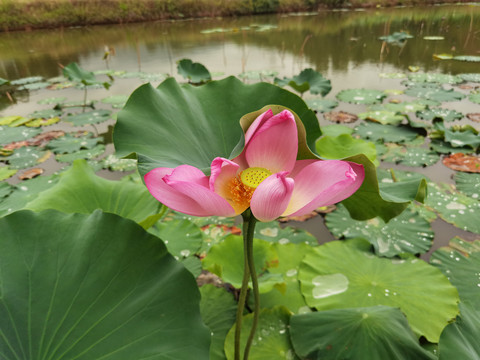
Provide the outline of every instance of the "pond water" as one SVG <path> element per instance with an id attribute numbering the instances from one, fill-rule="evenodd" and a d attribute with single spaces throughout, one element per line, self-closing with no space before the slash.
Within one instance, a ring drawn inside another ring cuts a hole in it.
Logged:
<path id="1" fill-rule="evenodd" d="M 186 57 L 205 65 L 216 79 L 253 71 L 275 72 L 280 77 L 290 77 L 311 66 L 332 82 L 332 90 L 326 98 L 333 99 L 338 92 L 345 89 L 362 88 L 383 90 L 403 88 L 400 80 L 379 77 L 381 73 L 408 73 L 409 66 L 417 66 L 420 72 L 454 74 L 480 72 L 480 63 L 450 60 L 435 60 L 433 54 L 480 55 L 480 7 L 472 4 L 460 6 L 439 6 L 347 11 L 326 11 L 321 13 L 276 15 L 237 18 L 209 19 L 56 29 L 25 32 L 0 33 L 0 77 L 11 80 L 33 76 L 41 76 L 47 79 L 61 75 L 59 64 L 78 63 L 82 68 L 92 71 L 109 69 L 160 74 L 151 81 L 156 86 L 167 74 L 184 81 L 177 73 L 176 62 Z M 19 94 L 14 104 L 7 97 L 0 97 L 0 116 L 17 115 L 24 116 L 49 105 L 38 106 L 37 101 L 55 96 L 66 96 L 70 100 L 83 100 L 83 91 L 72 88 L 61 90 L 61 95 L 52 90 L 42 89 Z M 128 95 L 146 80 L 133 76 L 129 78 L 116 78 L 110 90 L 94 89 L 88 90 L 88 98 L 99 100 L 111 95 Z M 441 245 L 457 234 L 471 240 L 474 235 L 449 226 L 439 220 L 433 224 Z M 438 163 L 425 168 L 414 168 L 436 181 L 451 182 L 452 171 Z M 479 105 L 463 100 L 448 103 L 448 108 L 466 113 L 480 112 Z M 379 37 L 403 31 L 413 36 L 399 45 L 382 42 Z M 107 143 L 111 142 L 112 121 L 97 126 L 96 131 L 104 136 Z M 365 111 L 365 106 L 343 103 L 336 109 L 357 113 Z M 304 224 L 312 233 L 325 235 L 317 223 Z M 43 164 L 49 173 L 58 170 L 61 166 L 50 160 Z M 105 49 L 110 49 L 113 55 L 104 61 Z M 104 171 L 102 176 L 114 178 L 118 175 Z M 319 113 L 319 120 L 322 125 L 329 124 Z M 61 124 L 55 128 L 70 129 L 69 125 Z M 424 38 L 441 36 L 441 40 L 428 40 Z M 12 184 L 20 181 L 14 177 L 8 180 Z M 109 144 L 106 151 L 113 152 L 113 146 Z M 313 97 L 305 93 L 305 98 Z"/>

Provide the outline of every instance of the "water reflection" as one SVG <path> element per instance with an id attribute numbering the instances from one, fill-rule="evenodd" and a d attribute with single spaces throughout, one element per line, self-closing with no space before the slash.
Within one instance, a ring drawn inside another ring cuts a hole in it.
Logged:
<path id="1" fill-rule="evenodd" d="M 449 73 L 478 72 L 478 64 L 454 61 L 436 61 L 431 57 L 435 53 L 447 53 L 475 55 L 478 50 L 479 36 L 473 24 L 480 22 L 480 6 L 438 6 L 425 8 L 411 8 L 340 12 L 326 12 L 311 16 L 283 16 L 279 15 L 191 21 L 163 22 L 122 25 L 6 33 L 0 34 L 0 77 L 11 79 L 37 75 L 51 78 L 61 73 L 57 63 L 66 64 L 75 60 L 83 67 L 96 70 L 106 63 L 101 60 L 106 46 L 113 47 L 116 54 L 107 65 L 111 68 L 133 71 L 138 70 L 176 74 L 176 61 L 185 57 L 204 63 L 211 71 L 237 75 L 243 71 L 268 69 L 278 71 L 283 75 L 292 76 L 308 65 L 331 76 L 360 69 L 363 73 L 374 65 L 398 71 L 405 71 L 409 65 L 418 65 L 424 72 L 437 71 Z M 396 31 L 406 31 L 415 37 L 402 46 L 383 46 L 378 37 Z M 252 24 L 266 24 L 277 27 L 267 31 L 241 30 Z M 225 28 L 233 31 L 204 34 L 200 32 L 214 28 Z M 443 41 L 427 41 L 422 38 L 427 35 L 444 36 Z"/>

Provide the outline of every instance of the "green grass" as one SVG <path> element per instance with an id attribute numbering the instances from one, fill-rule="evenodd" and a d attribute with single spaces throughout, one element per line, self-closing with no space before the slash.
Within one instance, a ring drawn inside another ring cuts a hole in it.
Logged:
<path id="1" fill-rule="evenodd" d="M 69 26 L 87 25 L 113 23 L 123 23 L 175 19 L 226 16 L 235 16 L 251 14 L 317 10 L 327 7 L 340 7 L 349 4 L 353 6 L 378 6 L 425 4 L 428 1 L 420 0 L 280 0 L 0 0 L 0 31 Z M 438 3 L 440 0 L 429 0 L 428 3 Z M 445 0 L 444 2 L 458 2 L 458 0 Z"/>

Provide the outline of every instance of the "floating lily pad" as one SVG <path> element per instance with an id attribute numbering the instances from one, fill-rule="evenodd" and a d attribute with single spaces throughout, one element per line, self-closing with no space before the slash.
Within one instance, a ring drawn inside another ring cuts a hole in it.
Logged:
<path id="1" fill-rule="evenodd" d="M 469 82 L 473 82 L 480 83 L 480 73 L 464 73 L 456 75 L 461 78 L 465 81 Z"/>
<path id="2" fill-rule="evenodd" d="M 418 72 L 420 68 L 419 66 L 415 66 L 412 65 L 408 66 L 408 69 L 409 71 L 415 73 L 413 72 Z"/>
<path id="3" fill-rule="evenodd" d="M 458 292 L 438 269 L 414 257 L 403 260 L 395 259 L 379 258 L 360 248 L 365 248 L 365 240 L 350 240 L 346 241 L 333 241 L 312 249 L 305 257 L 299 272 L 302 291 L 308 305 L 319 310 L 339 309 L 383 305 L 397 307 L 406 315 L 409 324 L 417 336 L 424 336 L 429 342 L 438 342 L 442 330 L 458 313 Z"/>
<path id="4" fill-rule="evenodd" d="M 456 321 L 448 325 L 443 332 L 439 342 L 439 360 L 460 359 L 480 359 L 480 343 L 478 340 L 480 337 L 480 312 L 477 307 L 475 307 L 470 304 L 466 304 L 460 303 L 460 315 L 456 320 Z"/>
<path id="5" fill-rule="evenodd" d="M 338 106 L 338 102 L 334 100 L 328 99 L 307 99 L 306 102 L 308 106 L 314 110 L 318 111 L 323 113 L 331 110 Z"/>
<path id="6" fill-rule="evenodd" d="M 479 234 L 480 234 L 480 223 L 478 220 L 478 215 L 480 211 L 480 202 L 476 199 L 467 196 L 451 188 L 446 184 L 437 184 L 432 182 L 428 182 L 429 194 L 425 202 L 425 205 L 435 210 L 442 219 L 464 230 Z"/>
<path id="7" fill-rule="evenodd" d="M 439 268 L 450 281 L 459 291 L 460 299 L 464 302 L 469 302 L 477 309 L 480 305 L 480 277 L 479 273 L 480 265 L 480 240 L 469 242 L 456 237 L 450 241 L 449 246 L 440 248 L 432 254 L 430 263 Z"/>
<path id="8" fill-rule="evenodd" d="M 163 240 L 169 252 L 178 258 L 185 258 L 196 254 L 199 250 L 202 244 L 202 232 L 198 226 L 187 220 L 175 220 L 157 222 L 153 227 L 149 228 L 149 232 L 157 236 Z"/>
<path id="9" fill-rule="evenodd" d="M 111 111 L 107 110 L 94 110 L 92 111 L 70 115 L 66 117 L 64 121 L 71 123 L 75 126 L 82 126 L 90 124 L 94 124 L 101 123 L 110 119 L 111 117 Z"/>
<path id="10" fill-rule="evenodd" d="M 391 112 L 400 113 L 416 112 L 425 109 L 427 105 L 419 101 L 414 101 L 412 102 L 387 103 L 386 104 L 376 105 L 370 107 L 369 109 L 373 111 L 374 110 L 387 110 Z"/>
<path id="11" fill-rule="evenodd" d="M 435 152 L 423 147 L 407 145 L 400 145 L 392 143 L 385 144 L 388 150 L 381 157 L 382 161 L 390 162 L 403 165 L 410 166 L 429 166 L 433 165 L 439 161 L 440 159 L 439 155 Z"/>
<path id="12" fill-rule="evenodd" d="M 446 39 L 442 36 L 424 36 L 423 39 L 425 40 L 434 41 L 438 41 Z"/>
<path id="13" fill-rule="evenodd" d="M 386 142 L 409 142 L 415 139 L 418 134 L 412 129 L 408 127 L 402 126 L 385 125 L 369 122 L 371 123 L 363 123 L 355 128 L 355 132 L 363 138 L 369 139 L 375 141 L 382 140 Z"/>
<path id="14" fill-rule="evenodd" d="M 475 150 L 480 144 L 480 137 L 478 132 L 476 129 L 469 125 L 452 126 L 451 128 L 446 128 L 443 122 L 436 122 L 435 127 L 436 131 L 430 135 L 431 137 L 437 139 L 442 139 L 443 135 L 443 140 L 450 143 L 454 147 L 470 147 Z"/>
<path id="15" fill-rule="evenodd" d="M 458 84 L 463 82 L 464 80 L 458 76 L 446 74 L 436 73 L 414 73 L 408 75 L 408 80 L 418 83 L 428 83 L 451 84 Z"/>
<path id="16" fill-rule="evenodd" d="M 383 110 L 373 110 L 375 111 L 370 111 L 362 113 L 358 115 L 360 119 L 373 121 L 379 123 L 383 124 L 398 125 L 402 123 L 405 118 L 404 116 L 393 111 Z"/>
<path id="17" fill-rule="evenodd" d="M 38 211 L 49 209 L 55 209 L 67 213 L 80 213 L 87 214 L 91 213 L 96 209 L 101 209 L 106 212 L 114 213 L 137 222 L 142 225 L 148 224 L 150 217 L 155 217 L 161 205 L 151 197 L 148 191 L 143 185 L 126 182 L 106 180 L 94 174 L 94 170 L 89 167 L 85 161 L 80 160 L 75 162 L 70 169 L 60 175 L 60 181 L 49 189 L 44 191 L 36 198 L 27 204 L 26 208 Z"/>
<path id="18" fill-rule="evenodd" d="M 11 169 L 8 165 L 6 166 L 0 166 L 0 181 L 6 180 L 16 174 L 18 170 L 16 169 Z"/>
<path id="19" fill-rule="evenodd" d="M 470 94 L 469 97 L 468 97 L 471 102 L 478 104 L 480 104 L 480 93 L 474 92 Z"/>
<path id="20" fill-rule="evenodd" d="M 2 182 L 4 181 L 0 182 L 0 199 L 1 199 L 9 195 L 13 190 L 13 186 L 12 186 L 6 182 Z M 3 166 L 0 166 L 0 180 L 4 180 L 1 178 L 2 170 Z"/>
<path id="21" fill-rule="evenodd" d="M 380 306 L 365 307 L 349 309 L 329 310 L 298 315 L 293 315 L 290 322 L 290 334 L 296 353 L 306 359 L 335 360 L 339 359 L 362 360 L 406 359 L 427 360 L 433 360 L 437 358 L 422 348 L 412 332 L 404 315 L 399 308 Z"/>
<path id="22" fill-rule="evenodd" d="M 436 87 L 417 85 L 408 88 L 405 92 L 405 94 L 410 96 L 423 98 L 431 100 L 443 102 L 444 101 L 455 101 L 462 100 L 465 96 L 465 95 L 452 89 L 447 90 L 441 87 Z"/>
<path id="23" fill-rule="evenodd" d="M 9 359 L 18 358 L 18 354 L 29 354 L 28 358 L 73 359 L 122 359 L 160 358 L 188 359 L 194 354 L 199 359 L 208 359 L 210 331 L 202 321 L 199 309 L 200 293 L 192 275 L 168 253 L 162 242 L 130 220 L 98 211 L 91 214 L 65 214 L 55 211 L 40 212 L 20 211 L 0 219 L 0 267 L 3 305 L 0 309 L 0 318 L 9 319 L 0 324 L 2 357 Z"/>
<path id="24" fill-rule="evenodd" d="M 13 116 L 10 116 L 0 117 L 0 126 L 3 125 L 8 125 L 13 127 L 16 126 L 22 125 L 26 122 L 30 121 L 30 119 L 29 118 L 25 118 L 21 116 L 11 115 Z"/>
<path id="25" fill-rule="evenodd" d="M 53 186 L 58 180 L 58 175 L 51 176 L 42 176 L 29 180 L 24 181 L 19 184 L 14 186 L 13 192 L 3 199 L 0 203 L 0 217 L 13 212 L 24 208 L 26 204 L 34 199 L 42 192 Z"/>
<path id="26" fill-rule="evenodd" d="M 286 244 L 291 243 L 299 244 L 303 243 L 312 246 L 318 245 L 317 239 L 311 234 L 305 230 L 291 227 L 289 226 L 281 227 L 277 221 L 273 221 L 271 222 L 260 222 L 256 224 L 255 233 L 255 238 L 261 239 L 266 241 L 271 242 L 282 244 Z"/>
<path id="27" fill-rule="evenodd" d="M 113 95 L 111 96 L 110 96 L 101 100 L 102 103 L 110 104 L 113 108 L 122 108 L 125 104 L 128 99 L 128 96 L 126 95 Z"/>
<path id="28" fill-rule="evenodd" d="M 137 166 L 137 160 L 135 159 L 125 159 L 119 158 L 115 155 L 114 154 L 110 154 L 102 160 L 102 166 L 109 169 L 113 171 L 132 171 L 136 170 Z"/>
<path id="29" fill-rule="evenodd" d="M 39 164 L 47 160 L 50 156 L 52 152 L 46 151 L 42 151 L 35 147 L 22 147 L 15 150 L 13 154 L 6 158 L 10 165 L 11 169 L 23 169 L 31 167 Z"/>
<path id="30" fill-rule="evenodd" d="M 56 160 L 59 162 L 70 163 L 76 160 L 81 159 L 86 159 L 88 160 L 93 159 L 103 154 L 105 150 L 105 146 L 103 144 L 99 144 L 94 147 L 90 149 L 80 150 L 73 153 L 64 154 L 60 154 L 56 155 Z"/>
<path id="31" fill-rule="evenodd" d="M 227 333 L 235 322 L 237 304 L 232 293 L 228 292 L 223 288 L 218 288 L 210 284 L 206 284 L 200 287 L 201 298 L 200 305 L 200 310 L 202 317 L 202 319 L 212 332 L 212 335 L 210 349 L 210 360 L 225 360 L 224 344 Z"/>
<path id="32" fill-rule="evenodd" d="M 469 62 L 480 62 L 480 56 L 468 55 L 457 55 L 459 56 L 454 56 L 453 59 L 454 60 Z"/>
<path id="33" fill-rule="evenodd" d="M 49 97 L 51 98 L 47 98 L 37 101 L 38 104 L 60 104 L 64 103 L 67 99 L 66 97 Z"/>
<path id="34" fill-rule="evenodd" d="M 39 76 L 33 76 L 31 77 L 27 77 L 10 81 L 10 84 L 13 85 L 21 85 L 30 84 L 43 81 L 44 79 L 43 77 Z"/>
<path id="35" fill-rule="evenodd" d="M 358 116 L 354 114 L 342 111 L 329 111 L 331 112 L 324 113 L 324 118 L 329 121 L 337 123 L 350 123 L 354 122 L 358 120 Z"/>
<path id="36" fill-rule="evenodd" d="M 257 80 L 261 81 L 265 79 L 266 78 L 272 78 L 279 74 L 278 73 L 277 71 L 269 70 L 261 70 L 259 71 L 250 71 L 244 72 L 238 75 L 238 77 L 244 79 Z"/>
<path id="37" fill-rule="evenodd" d="M 259 315 L 259 321 L 257 330 L 253 341 L 248 359 L 254 360 L 277 359 L 290 359 L 295 360 L 296 358 L 290 339 L 289 332 L 289 324 L 291 313 L 284 307 L 278 306 L 272 309 L 262 309 Z M 245 315 L 242 322 L 240 348 L 240 358 L 243 358 L 243 354 L 249 332 L 253 322 L 253 314 Z M 225 351 L 227 360 L 234 360 L 234 342 L 235 324 L 228 334 L 225 343 Z"/>
<path id="38" fill-rule="evenodd" d="M 386 43 L 398 46 L 403 46 L 405 43 L 407 39 L 409 39 L 413 38 L 413 36 L 405 32 L 393 32 L 395 33 L 386 36 L 382 36 L 378 39 L 386 42 Z"/>
<path id="39" fill-rule="evenodd" d="M 338 100 L 351 103 L 358 104 L 364 104 L 369 105 L 379 103 L 381 103 L 386 96 L 384 92 L 378 90 L 360 89 L 350 89 L 348 90 L 343 90 L 339 92 L 336 96 Z"/>
<path id="40" fill-rule="evenodd" d="M 316 148 L 317 154 L 321 157 L 327 159 L 343 159 L 353 155 L 362 154 L 368 157 L 371 162 L 378 166 L 377 153 L 374 143 L 361 139 L 357 139 L 348 134 L 343 134 L 336 137 L 327 136 L 323 136 L 316 141 Z"/>
<path id="41" fill-rule="evenodd" d="M 18 90 L 37 90 L 46 88 L 51 85 L 49 82 L 48 82 L 42 81 L 44 82 L 37 82 L 23 85 L 18 88 Z"/>
<path id="42" fill-rule="evenodd" d="M 434 235 L 429 223 L 421 217 L 414 210 L 410 209 L 405 210 L 398 216 L 386 223 L 381 218 L 376 218 L 366 221 L 357 221 L 351 218 L 344 206 L 339 205 L 335 211 L 326 215 L 326 224 L 328 228 L 336 238 L 344 238 L 349 239 L 360 237 L 369 241 L 374 247 L 376 252 L 379 256 L 392 257 L 403 253 L 420 254 L 426 253 L 432 246 Z"/>
<path id="43" fill-rule="evenodd" d="M 44 119 L 46 118 L 36 118 L 31 120 L 26 123 L 25 122 L 25 126 L 30 127 L 36 127 L 47 126 L 55 124 L 59 122 L 61 118 L 57 117 L 51 117 L 51 118 Z"/>
<path id="44" fill-rule="evenodd" d="M 243 240 L 241 236 L 229 235 L 222 243 L 212 246 L 203 261 L 203 268 L 219 276 L 223 281 L 232 284 L 235 288 L 240 288 L 242 283 L 244 258 L 243 253 Z M 264 240 L 254 239 L 253 248 L 254 262 L 258 277 L 259 287 L 260 294 L 270 291 L 275 285 L 284 283 L 282 275 L 269 272 L 269 267 L 275 267 L 278 261 L 278 258 L 272 244 Z"/>
<path id="45" fill-rule="evenodd" d="M 480 199 L 480 174 L 472 174 L 461 172 L 457 172 L 454 174 L 454 178 L 456 185 L 457 190 L 458 190 L 471 197 L 475 199 Z"/>
<path id="46" fill-rule="evenodd" d="M 0 145 L 5 145 L 13 142 L 26 140 L 31 138 L 37 135 L 43 131 L 37 128 L 16 127 L 0 126 Z"/>
<path id="47" fill-rule="evenodd" d="M 352 134 L 354 130 L 350 127 L 343 125 L 335 124 L 337 125 L 325 125 L 321 127 L 322 133 L 325 136 L 330 136 L 335 137 L 344 134 Z"/>
<path id="48" fill-rule="evenodd" d="M 458 120 L 463 118 L 463 114 L 457 111 L 448 109 L 438 108 L 429 108 L 416 113 L 417 116 L 425 120 L 433 120 L 439 118 L 444 120 L 448 122 Z"/>
<path id="49" fill-rule="evenodd" d="M 201 84 L 211 80 L 211 75 L 207 68 L 203 64 L 191 62 L 193 61 L 189 59 L 182 59 L 177 62 L 177 72 L 190 82 L 194 84 Z"/>
<path id="50" fill-rule="evenodd" d="M 274 83 L 280 86 L 284 86 L 289 85 L 297 91 L 303 93 L 309 90 L 313 94 L 319 94 L 323 96 L 327 95 L 331 90 L 331 81 L 324 78 L 322 74 L 310 68 L 308 68 L 303 70 L 300 74 L 296 75 L 291 78 L 284 77 L 281 81 L 281 79 L 275 78 Z"/>
<path id="51" fill-rule="evenodd" d="M 465 154 L 474 152 L 474 149 L 466 147 L 455 147 L 450 144 L 450 143 L 437 139 L 431 139 L 429 146 L 431 149 L 441 154 L 454 154 L 461 153 Z M 445 159 L 449 160 L 445 158 L 443 160 L 445 164 Z"/>
<path id="52" fill-rule="evenodd" d="M 480 157 L 473 155 L 468 155 L 461 153 L 456 153 L 446 157 L 442 160 L 443 164 L 452 169 L 458 171 L 477 173 L 480 173 Z"/>
<path id="53" fill-rule="evenodd" d="M 64 134 L 66 135 L 52 140 L 48 143 L 47 148 L 51 149 L 55 154 L 71 153 L 76 152 L 82 149 L 92 149 L 97 145 L 103 140 L 100 138 L 92 138 L 92 133 L 85 132 L 85 136 L 81 136 L 81 134 Z"/>

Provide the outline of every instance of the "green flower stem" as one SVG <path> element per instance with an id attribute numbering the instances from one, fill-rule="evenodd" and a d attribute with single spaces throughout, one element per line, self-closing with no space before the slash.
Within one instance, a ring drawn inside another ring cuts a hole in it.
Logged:
<path id="1" fill-rule="evenodd" d="M 234 360 L 240 360 L 240 339 L 242 323 L 243 315 L 244 310 L 247 297 L 248 289 L 248 284 L 250 276 L 250 272 L 248 263 L 247 242 L 247 237 L 249 226 L 248 214 L 245 213 L 250 211 L 248 209 L 243 215 L 243 226 L 244 252 L 244 270 L 241 289 L 239 296 L 236 317 L 235 337 L 234 346 Z"/>
<path id="2" fill-rule="evenodd" d="M 244 354 L 244 360 L 248 360 L 248 356 L 257 327 L 258 323 L 260 308 L 259 289 L 257 276 L 255 268 L 254 258 L 253 253 L 253 240 L 255 225 L 257 220 L 254 216 L 250 216 L 248 231 L 246 238 L 248 265 L 250 272 L 250 276 L 252 280 L 252 285 L 254 297 L 254 306 L 253 321 L 249 336 L 245 347 Z"/>
<path id="3" fill-rule="evenodd" d="M 250 208 L 242 214 L 243 220 L 244 257 L 244 272 L 237 310 L 236 318 L 234 360 L 240 360 L 240 343 L 242 319 L 243 313 L 247 299 L 248 287 L 249 279 L 252 278 L 252 284 L 255 304 L 254 306 L 253 323 L 245 346 L 243 358 L 244 360 L 248 359 L 249 353 L 258 323 L 259 309 L 259 294 L 258 283 L 253 256 L 253 241 L 254 231 L 257 220 L 251 213 Z"/>

